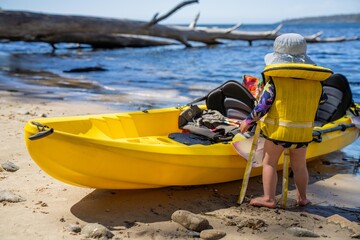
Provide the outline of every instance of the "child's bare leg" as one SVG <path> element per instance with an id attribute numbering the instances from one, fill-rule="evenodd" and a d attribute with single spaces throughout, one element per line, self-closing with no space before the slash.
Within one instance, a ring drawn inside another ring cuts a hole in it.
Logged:
<path id="1" fill-rule="evenodd" d="M 299 206 L 304 206 L 310 203 L 310 201 L 308 200 L 306 195 L 308 182 L 308 172 L 306 164 L 306 152 L 307 148 L 300 148 L 296 149 L 291 149 L 290 152 L 291 164 L 291 168 L 294 174 L 294 179 L 297 191 L 297 202 Z"/>
<path id="2" fill-rule="evenodd" d="M 261 206 L 271 208 L 276 208 L 276 201 L 275 197 L 276 193 L 277 177 L 277 166 L 278 160 L 283 150 L 283 147 L 275 144 L 269 140 L 265 140 L 264 150 L 263 167 L 263 175 L 262 173 L 263 187 L 264 195 L 261 197 L 255 198 L 250 201 L 250 204 L 254 206 Z"/>

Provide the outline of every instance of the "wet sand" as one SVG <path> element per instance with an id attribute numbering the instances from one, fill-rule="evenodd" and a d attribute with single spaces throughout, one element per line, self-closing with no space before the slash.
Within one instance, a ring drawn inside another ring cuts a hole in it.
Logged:
<path id="1" fill-rule="evenodd" d="M 359 159 L 352 158 L 339 151 L 322 157 L 309 164 L 310 180 L 308 192 L 312 205 L 302 208 L 295 205 L 295 194 L 293 181 L 291 178 L 287 209 L 269 209 L 252 207 L 248 203 L 248 197 L 241 206 L 236 204 L 241 181 L 212 185 L 188 187 L 173 187 L 149 190 L 105 190 L 81 188 L 65 184 L 52 178 L 42 171 L 31 159 L 27 152 L 23 138 L 23 127 L 28 120 L 41 116 L 53 117 L 58 116 L 115 112 L 115 110 L 103 105 L 83 103 L 69 103 L 58 101 L 30 100 L 12 93 L 2 91 L 0 95 L 0 124 L 1 128 L 0 164 L 8 161 L 18 166 L 19 170 L 12 172 L 0 169 L 0 191 L 7 191 L 22 197 L 26 201 L 16 202 L 0 201 L 0 239 L 85 239 L 84 235 L 71 230 L 70 226 L 82 227 L 90 223 L 98 223 L 108 228 L 114 235 L 113 239 L 190 239 L 199 238 L 198 233 L 191 231 L 171 220 L 172 213 L 180 209 L 189 211 L 207 219 L 214 230 L 224 231 L 227 235 L 221 239 L 292 239 L 297 238 L 287 230 L 292 227 L 307 229 L 321 237 L 317 239 L 350 239 L 360 235 L 360 193 L 359 188 L 360 176 L 355 174 L 359 165 Z M 250 179 L 247 197 L 260 195 L 262 190 L 260 177 Z M 280 198 L 280 185 L 278 191 Z"/>

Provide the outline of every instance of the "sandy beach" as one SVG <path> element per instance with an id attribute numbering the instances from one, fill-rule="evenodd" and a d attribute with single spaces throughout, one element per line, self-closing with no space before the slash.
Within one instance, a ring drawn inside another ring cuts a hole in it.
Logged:
<path id="1" fill-rule="evenodd" d="M 189 230 L 170 218 L 176 210 L 185 210 L 207 220 L 214 231 L 225 235 L 220 239 L 299 239 L 292 230 L 301 229 L 317 235 L 317 239 L 349 239 L 360 238 L 360 193 L 359 188 L 360 176 L 351 173 L 359 166 L 359 159 L 349 158 L 340 151 L 322 157 L 309 164 L 310 180 L 308 192 L 312 205 L 303 208 L 295 206 L 295 194 L 293 180 L 290 180 L 290 189 L 287 209 L 274 209 L 256 208 L 249 205 L 248 199 L 240 206 L 236 204 L 241 181 L 213 185 L 186 187 L 173 187 L 149 190 L 107 190 L 80 188 L 63 183 L 50 177 L 33 162 L 27 152 L 23 138 L 23 127 L 28 120 L 42 116 L 47 117 L 117 112 L 107 106 L 90 103 L 83 103 L 29 99 L 14 92 L 1 91 L 0 96 L 0 124 L 1 128 L 0 165 L 9 162 L 19 168 L 15 171 L 9 171 L 0 166 L 0 192 L 17 196 L 21 201 L 11 201 L 0 198 L 0 240 L 19 239 L 87 239 L 83 229 L 91 223 L 97 223 L 107 228 L 112 233 L 112 239 L 207 239 L 198 232 Z M 261 177 L 251 178 L 247 197 L 260 195 L 262 191 Z M 208 239 L 217 239 L 215 235 Z M 280 198 L 280 185 L 278 190 Z"/>

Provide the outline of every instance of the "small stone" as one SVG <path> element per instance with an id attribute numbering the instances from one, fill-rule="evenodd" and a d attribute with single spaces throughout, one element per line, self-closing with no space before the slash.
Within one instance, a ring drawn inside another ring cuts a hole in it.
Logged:
<path id="1" fill-rule="evenodd" d="M 65 226 L 65 229 L 71 232 L 78 233 L 82 232 L 81 231 L 81 227 L 77 225 L 73 224 L 69 224 Z"/>
<path id="2" fill-rule="evenodd" d="M 207 229 L 209 230 L 204 230 L 200 232 L 200 238 L 207 240 L 217 240 L 222 238 L 226 236 L 226 233 L 224 231 L 212 229 Z"/>
<path id="3" fill-rule="evenodd" d="M 287 232 L 292 235 L 298 237 L 308 237 L 317 238 L 321 236 L 307 229 L 302 228 L 298 227 L 291 227 L 287 229 Z"/>
<path id="4" fill-rule="evenodd" d="M 10 191 L 4 190 L 2 191 L 0 191 L 0 202 L 11 202 L 15 203 L 19 202 L 26 201 L 26 199 Z"/>
<path id="5" fill-rule="evenodd" d="M 19 168 L 18 166 L 17 166 L 13 163 L 9 161 L 5 161 L 7 162 L 2 163 L 2 165 L 1 165 L 3 169 L 9 172 L 15 172 L 20 169 Z"/>
<path id="6" fill-rule="evenodd" d="M 92 223 L 85 225 L 81 230 L 81 234 L 88 238 L 93 238 L 100 239 L 98 238 L 105 239 L 111 238 L 115 235 L 112 233 L 105 227 L 104 226 L 97 223 Z"/>
<path id="7" fill-rule="evenodd" d="M 176 211 L 172 214 L 171 219 L 175 222 L 176 222 L 183 226 L 189 230 L 200 232 L 203 230 L 211 228 L 209 224 L 208 220 L 188 211 L 184 210 L 179 210 L 177 211 Z"/>

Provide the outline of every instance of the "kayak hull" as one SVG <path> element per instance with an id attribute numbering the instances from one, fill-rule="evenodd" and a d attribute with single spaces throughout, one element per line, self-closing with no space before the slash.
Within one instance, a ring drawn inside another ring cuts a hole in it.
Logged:
<path id="1" fill-rule="evenodd" d="M 169 186 L 182 186 L 210 184 L 238 180 L 243 177 L 246 164 L 246 160 L 240 156 L 232 146 L 231 142 L 208 145 L 195 144 L 190 146 L 174 141 L 168 137 L 168 133 L 181 132 L 177 126 L 178 117 L 181 111 L 177 108 L 165 108 L 138 112 L 53 118 L 42 118 L 29 121 L 24 128 L 26 146 L 31 157 L 43 170 L 51 176 L 63 182 L 77 186 L 104 189 L 136 189 L 157 188 Z M 307 156 L 308 161 L 325 154 L 339 150 L 355 141 L 359 135 L 359 130 L 355 127 L 349 127 L 343 131 L 339 130 L 323 134 L 321 142 L 314 142 L 309 145 Z M 34 122 L 44 125 L 53 130 L 51 134 L 32 141 L 28 138 L 42 131 Z M 328 124 L 318 130 L 333 128 L 341 124 L 351 124 L 351 119 L 347 116 L 335 122 Z M 253 168 L 252 176 L 261 175 L 262 168 Z M 282 157 L 279 162 L 278 169 L 282 168 Z M 237 138 L 236 141 L 246 141 L 246 139 Z"/>

